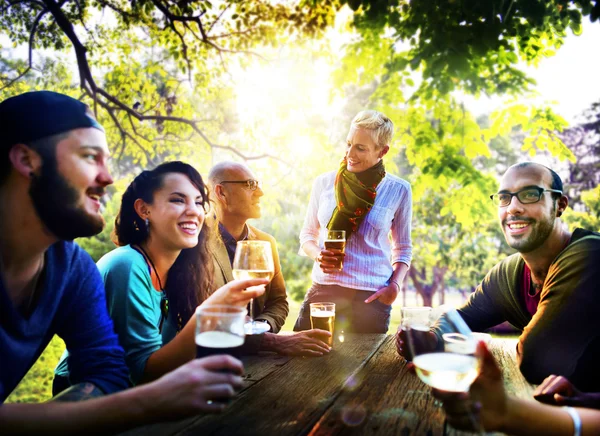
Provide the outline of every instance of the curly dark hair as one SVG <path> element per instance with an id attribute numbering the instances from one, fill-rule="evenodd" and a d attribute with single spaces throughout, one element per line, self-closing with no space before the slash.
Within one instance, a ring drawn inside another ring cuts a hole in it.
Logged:
<path id="1" fill-rule="evenodd" d="M 212 230 L 205 221 L 198 238 L 198 244 L 194 247 L 182 250 L 169 272 L 167 281 L 163 287 L 169 300 L 169 310 L 175 314 L 179 330 L 193 314 L 197 305 L 207 298 L 212 280 L 213 268 L 212 259 L 208 250 L 208 243 L 212 235 Z M 128 187 L 123 195 L 119 212 L 115 220 L 114 232 L 112 238 L 116 245 L 138 245 L 145 241 L 149 235 L 145 222 L 135 211 L 134 204 L 138 198 L 149 204 L 153 204 L 154 193 L 162 187 L 165 176 L 171 173 L 183 173 L 201 193 L 203 206 L 207 208 L 209 204 L 209 192 L 200 174 L 191 165 L 178 161 L 164 163 L 149 171 L 144 171 L 136 177 Z"/>

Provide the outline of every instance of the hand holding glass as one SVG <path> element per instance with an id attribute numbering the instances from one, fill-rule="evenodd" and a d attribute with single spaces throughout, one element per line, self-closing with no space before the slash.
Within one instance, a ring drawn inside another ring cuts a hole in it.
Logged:
<path id="1" fill-rule="evenodd" d="M 324 248 L 327 250 L 334 250 L 340 253 L 345 253 L 346 240 L 345 231 L 343 230 L 328 230 L 327 237 L 324 243 Z M 341 270 L 343 269 L 343 256 L 336 256 L 338 260 L 337 261 L 336 269 Z"/>
<path id="2" fill-rule="evenodd" d="M 400 332 L 401 338 L 404 343 L 403 355 L 407 360 L 412 361 L 413 356 L 409 342 L 420 343 L 416 346 L 420 349 L 424 349 L 429 342 L 430 329 L 431 325 L 431 307 L 426 306 L 424 307 L 403 307 L 401 310 L 401 327 L 402 331 Z"/>
<path id="3" fill-rule="evenodd" d="M 246 240 L 237 242 L 236 250 L 233 263 L 233 275 L 235 279 L 241 279 L 264 278 L 271 280 L 274 274 L 274 266 L 271 243 L 268 241 L 250 241 Z M 262 321 L 255 321 L 253 314 L 253 302 L 251 299 L 249 307 L 250 309 L 249 313 L 250 321 L 246 326 L 246 334 L 262 334 L 270 329 L 269 323 Z"/>
<path id="4" fill-rule="evenodd" d="M 311 328 L 329 331 L 332 335 L 327 339 L 327 343 L 331 348 L 333 345 L 333 339 L 335 320 L 335 303 L 325 302 L 321 302 L 317 303 L 310 303 L 310 314 Z"/>
<path id="5" fill-rule="evenodd" d="M 416 373 L 423 382 L 437 389 L 450 392 L 468 392 L 470 386 L 478 375 L 479 363 L 475 353 L 477 343 L 470 331 L 456 310 L 452 309 L 444 315 L 445 319 L 444 329 L 447 333 L 443 333 L 444 347 L 443 351 L 432 349 L 430 345 L 417 340 L 412 335 L 408 335 L 409 348 L 414 357 L 413 362 L 416 368 Z"/>
<path id="6" fill-rule="evenodd" d="M 246 309 L 235 306 L 217 305 L 200 306 L 196 310 L 196 332 L 195 339 L 197 352 L 195 357 L 202 358 L 217 354 L 228 354 L 239 359 L 241 354 L 241 349 L 245 340 L 245 332 L 244 325 L 245 323 Z"/>

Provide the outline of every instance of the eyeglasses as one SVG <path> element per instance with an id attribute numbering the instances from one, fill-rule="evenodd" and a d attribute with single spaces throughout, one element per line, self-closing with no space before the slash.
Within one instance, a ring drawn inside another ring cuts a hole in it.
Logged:
<path id="1" fill-rule="evenodd" d="M 260 183 L 258 180 L 248 179 L 249 180 L 239 181 L 221 181 L 220 184 L 232 183 L 233 184 L 242 184 L 247 185 L 244 187 L 250 190 L 253 191 L 260 187 Z"/>
<path id="2" fill-rule="evenodd" d="M 551 189 L 545 189 L 541 187 L 528 187 L 514 193 L 508 192 L 503 192 L 491 195 L 490 198 L 494 204 L 500 207 L 507 207 L 511 202 L 513 196 L 516 196 L 519 201 L 523 204 L 531 204 L 540 201 L 541 197 L 544 192 L 549 192 L 561 194 L 563 191 Z"/>

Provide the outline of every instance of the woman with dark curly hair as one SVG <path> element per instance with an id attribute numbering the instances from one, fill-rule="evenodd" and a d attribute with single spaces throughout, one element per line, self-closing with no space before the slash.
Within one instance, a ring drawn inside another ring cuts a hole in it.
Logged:
<path id="1" fill-rule="evenodd" d="M 199 304 L 231 304 L 245 306 L 249 300 L 261 294 L 264 290 L 244 290 L 249 287 L 266 284 L 266 280 L 259 279 L 230 282 L 209 296 L 208 292 L 212 278 L 212 261 L 207 251 L 207 241 L 211 230 L 204 223 L 205 213 L 209 203 L 208 192 L 200 175 L 191 165 L 176 161 L 162 164 L 151 171 L 144 171 L 134 179 L 123 195 L 120 210 L 115 221 L 114 241 L 120 247 L 103 256 L 97 264 L 105 284 L 108 308 L 121 344 L 124 349 L 132 383 L 136 384 L 153 380 L 170 371 L 195 357 L 194 331 L 195 327 L 194 311 Z M 64 375 L 64 365 L 58 365 L 57 374 Z"/>

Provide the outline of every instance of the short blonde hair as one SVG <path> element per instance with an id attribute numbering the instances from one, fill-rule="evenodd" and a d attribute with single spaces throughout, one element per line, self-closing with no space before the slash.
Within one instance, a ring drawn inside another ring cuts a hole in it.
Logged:
<path id="1" fill-rule="evenodd" d="M 362 129 L 367 130 L 378 149 L 390 144 L 393 136 L 394 127 L 392 122 L 386 115 L 374 110 L 365 110 L 358 113 L 351 122 L 350 137 L 354 129 Z"/>

